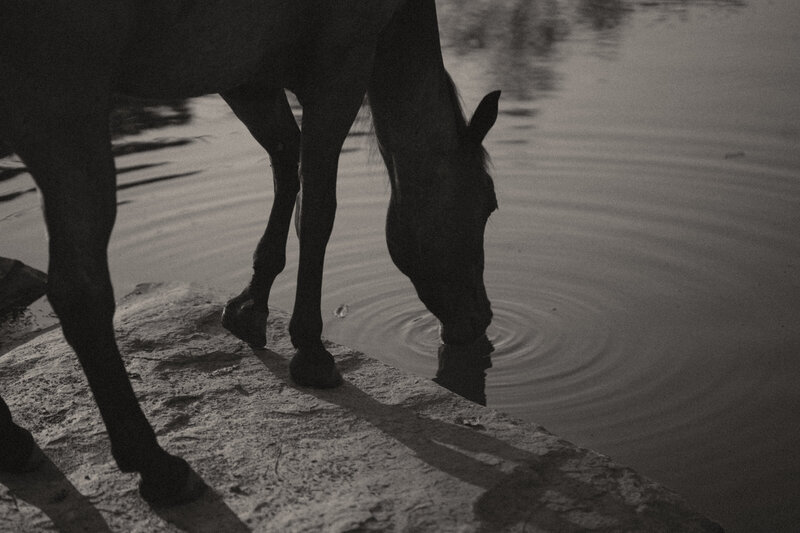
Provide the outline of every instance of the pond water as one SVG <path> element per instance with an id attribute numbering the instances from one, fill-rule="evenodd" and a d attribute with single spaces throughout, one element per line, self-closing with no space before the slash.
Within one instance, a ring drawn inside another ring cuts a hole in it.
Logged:
<path id="1" fill-rule="evenodd" d="M 503 2 L 453 0 L 439 2 L 445 60 L 470 112 L 486 91 L 503 89 L 499 121 L 487 139 L 500 206 L 486 230 L 486 285 L 496 316 L 488 335 L 496 348 L 485 380 L 488 405 L 538 423 L 576 443 L 599 450 L 680 492 L 697 508 L 732 531 L 792 531 L 800 521 L 800 290 L 800 6 L 795 0 L 701 1 L 551 0 Z M 118 138 L 119 215 L 109 254 L 118 297 L 145 280 L 192 280 L 234 293 L 247 281 L 252 250 L 263 229 L 272 195 L 267 157 L 216 96 L 122 110 L 114 122 L 129 134 Z M 369 120 L 356 123 L 341 160 L 338 215 L 326 262 L 323 308 L 326 336 L 419 375 L 433 378 L 437 368 L 437 323 L 416 298 L 410 283 L 392 266 L 382 237 L 389 186 L 369 138 Z M 14 158 L 0 159 L 0 254 L 46 269 L 46 240 L 33 182 Z M 292 307 L 298 245 L 291 240 L 287 270 L 277 280 L 271 304 L 287 309 Z M 142 119 L 159 128 L 137 131 Z"/>

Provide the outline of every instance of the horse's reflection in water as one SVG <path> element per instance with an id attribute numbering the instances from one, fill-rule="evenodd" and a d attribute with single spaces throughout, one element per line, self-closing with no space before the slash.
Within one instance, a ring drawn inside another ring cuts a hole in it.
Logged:
<path id="1" fill-rule="evenodd" d="M 486 370 L 492 367 L 490 354 L 495 350 L 490 340 L 484 335 L 473 343 L 466 345 L 450 345 L 442 344 L 438 351 L 438 368 L 434 382 L 471 401 L 485 406 L 487 402 L 485 390 Z"/>

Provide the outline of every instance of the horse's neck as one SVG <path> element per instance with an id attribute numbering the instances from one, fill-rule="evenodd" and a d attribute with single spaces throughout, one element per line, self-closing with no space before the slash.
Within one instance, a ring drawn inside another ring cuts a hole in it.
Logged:
<path id="1" fill-rule="evenodd" d="M 441 152 L 456 149 L 458 145 L 459 109 L 449 78 L 443 67 L 434 0 L 410 0 L 397 14 L 386 31 L 376 53 L 375 64 L 369 90 L 369 98 L 377 136 L 383 150 L 392 154 L 423 152 Z"/>

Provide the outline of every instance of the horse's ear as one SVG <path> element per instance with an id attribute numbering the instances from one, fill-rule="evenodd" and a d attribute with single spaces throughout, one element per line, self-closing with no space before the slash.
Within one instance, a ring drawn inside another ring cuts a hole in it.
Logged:
<path id="1" fill-rule="evenodd" d="M 481 143 L 490 129 L 496 122 L 498 111 L 498 105 L 501 91 L 497 90 L 488 94 L 482 99 L 468 125 L 468 133 L 471 140 L 477 144 Z"/>

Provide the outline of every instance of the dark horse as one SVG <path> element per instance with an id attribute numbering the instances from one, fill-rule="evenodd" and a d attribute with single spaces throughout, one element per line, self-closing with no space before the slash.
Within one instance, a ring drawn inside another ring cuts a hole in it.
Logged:
<path id="1" fill-rule="evenodd" d="M 422 301 L 442 323 L 442 341 L 461 346 L 483 337 L 492 315 L 483 282 L 483 232 L 496 201 L 481 142 L 496 119 L 499 91 L 485 96 L 469 123 L 461 112 L 453 84 L 443 67 L 434 0 L 291 0 L 54 0 L 46 2 L 0 0 L 0 134 L 26 163 L 42 194 L 49 237 L 49 300 L 59 317 L 65 337 L 78 356 L 108 431 L 113 456 L 121 471 L 141 473 L 140 494 L 153 504 L 173 504 L 195 498 L 202 488 L 186 462 L 162 450 L 133 393 L 115 341 L 112 321 L 115 304 L 107 262 L 107 247 L 116 212 L 115 171 L 109 140 L 109 102 L 112 91 L 145 97 L 184 97 L 219 92 L 271 157 L 276 194 L 266 230 L 254 254 L 254 272 L 249 285 L 224 308 L 223 324 L 238 337 L 254 346 L 264 347 L 268 297 L 274 278 L 284 267 L 286 238 L 297 198 L 300 262 L 290 334 L 297 351 L 290 364 L 292 379 L 309 386 L 334 387 L 342 381 L 331 356 L 322 345 L 320 301 L 324 254 L 335 216 L 337 163 L 342 145 L 366 93 L 370 103 L 379 146 L 390 175 L 392 194 L 385 231 L 392 260 L 411 279 Z M 30 433 L 15 424 L 4 401 L 0 406 L 0 469 L 19 472 L 31 467 L 36 448 Z M 283 89 L 293 91 L 303 107 L 301 132 L 291 112 Z"/>

